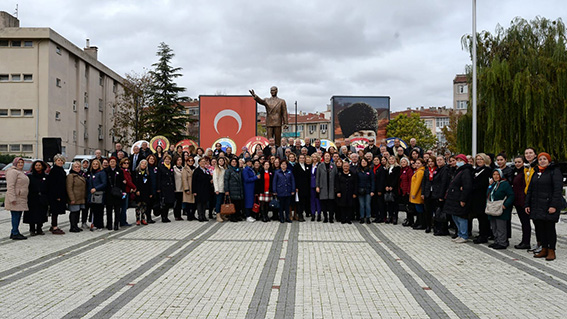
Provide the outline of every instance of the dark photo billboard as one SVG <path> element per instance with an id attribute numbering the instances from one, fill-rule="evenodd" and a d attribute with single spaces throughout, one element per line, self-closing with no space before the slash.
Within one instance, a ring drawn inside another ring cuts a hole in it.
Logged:
<path id="1" fill-rule="evenodd" d="M 335 142 L 342 142 L 345 138 L 358 139 L 367 139 L 373 136 L 376 140 L 376 144 L 379 144 L 381 139 L 386 139 L 386 126 L 389 122 L 390 106 L 390 96 L 332 96 L 331 102 L 333 125 L 333 138 Z"/>

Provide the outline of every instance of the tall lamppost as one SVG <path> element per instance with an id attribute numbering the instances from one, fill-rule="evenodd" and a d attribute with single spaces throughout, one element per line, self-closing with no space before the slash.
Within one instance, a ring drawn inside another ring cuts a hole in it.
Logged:
<path id="1" fill-rule="evenodd" d="M 476 26 L 476 0 L 472 0 L 473 11 L 472 14 L 472 26 L 473 30 L 472 43 L 472 60 L 473 65 L 472 76 L 472 155 L 476 157 L 477 151 L 477 49 Z"/>

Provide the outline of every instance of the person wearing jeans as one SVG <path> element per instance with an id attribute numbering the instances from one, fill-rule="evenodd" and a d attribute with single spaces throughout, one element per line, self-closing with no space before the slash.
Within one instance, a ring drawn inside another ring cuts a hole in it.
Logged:
<path id="1" fill-rule="evenodd" d="M 22 158 L 18 157 L 13 160 L 13 166 L 9 168 L 6 174 L 6 178 L 7 188 L 5 200 L 5 209 L 11 211 L 11 220 L 12 226 L 10 238 L 14 240 L 23 240 L 28 239 L 19 232 L 19 225 L 23 211 L 28 211 L 28 195 L 29 179 L 23 171 L 24 161 Z"/>
<path id="2" fill-rule="evenodd" d="M 375 183 L 374 172 L 370 167 L 368 162 L 366 158 L 361 158 L 356 172 L 358 184 L 358 188 L 356 189 L 356 193 L 358 197 L 360 210 L 360 222 L 361 224 L 365 223 L 370 224 L 371 208 L 371 197 L 374 196 Z M 345 165 L 343 162 L 343 166 Z"/>
<path id="3" fill-rule="evenodd" d="M 288 165 L 286 161 L 282 161 L 280 164 L 280 170 L 275 171 L 274 175 L 273 184 L 274 195 L 280 200 L 280 208 L 279 215 L 281 223 L 287 222 L 291 223 L 292 222 L 289 217 L 289 212 L 291 201 L 295 194 L 296 187 L 295 183 L 295 179 L 291 170 L 288 170 Z"/>
<path id="4" fill-rule="evenodd" d="M 460 154 L 455 157 L 457 161 L 457 168 L 454 176 L 449 185 L 445 199 L 444 211 L 449 215 L 451 215 L 457 227 L 458 237 L 452 240 L 456 243 L 464 243 L 468 241 L 468 221 L 467 217 L 468 209 L 467 205 L 470 200 L 470 195 L 472 191 L 472 183 L 473 179 L 472 174 L 473 166 L 467 163 L 467 159 L 464 154 Z"/>

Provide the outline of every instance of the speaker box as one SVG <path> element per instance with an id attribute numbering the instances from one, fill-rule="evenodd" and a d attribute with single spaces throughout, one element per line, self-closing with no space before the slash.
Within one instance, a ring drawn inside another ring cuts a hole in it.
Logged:
<path id="1" fill-rule="evenodd" d="M 42 138 L 43 156 L 43 160 L 46 162 L 53 162 L 53 157 L 58 154 L 61 154 L 62 150 L 61 141 L 63 140 L 60 138 L 56 138 L 44 137 L 46 138 Z"/>

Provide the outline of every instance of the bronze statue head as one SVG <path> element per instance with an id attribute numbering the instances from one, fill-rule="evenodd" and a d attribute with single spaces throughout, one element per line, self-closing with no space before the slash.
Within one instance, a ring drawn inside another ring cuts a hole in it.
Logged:
<path id="1" fill-rule="evenodd" d="M 270 89 L 270 92 L 272 97 L 276 97 L 278 92 L 278 88 L 276 86 L 272 86 Z"/>

